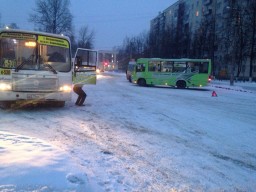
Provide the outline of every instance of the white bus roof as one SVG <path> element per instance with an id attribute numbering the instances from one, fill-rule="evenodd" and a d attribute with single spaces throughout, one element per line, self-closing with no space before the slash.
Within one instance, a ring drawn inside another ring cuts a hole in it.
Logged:
<path id="1" fill-rule="evenodd" d="M 0 33 L 6 32 L 5 33 L 11 32 L 22 33 L 29 33 L 42 35 L 55 37 L 58 38 L 62 38 L 67 40 L 70 41 L 69 37 L 64 35 L 58 34 L 49 33 L 45 32 L 35 31 L 26 30 L 14 29 L 0 29 Z"/>

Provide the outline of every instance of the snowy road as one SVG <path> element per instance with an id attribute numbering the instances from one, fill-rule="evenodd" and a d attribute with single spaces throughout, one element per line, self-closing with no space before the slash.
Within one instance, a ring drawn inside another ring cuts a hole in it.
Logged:
<path id="1" fill-rule="evenodd" d="M 6 131 L 38 138 L 46 141 L 60 148 L 87 174 L 90 183 L 94 183 L 103 191 L 225 191 L 252 191 L 256 189 L 256 117 L 256 93 L 247 93 L 217 88 L 212 86 L 202 89 L 179 90 L 170 88 L 140 87 L 129 83 L 125 78 L 124 74 L 112 73 L 104 73 L 103 75 L 99 75 L 97 85 L 89 85 L 84 87 L 88 95 L 85 107 L 78 107 L 74 105 L 75 95 L 73 97 L 73 102 L 69 103 L 63 108 L 43 108 L 8 110 L 0 110 L 0 116 L 1 120 L 0 131 Z M 213 89 L 217 92 L 218 97 L 210 97 Z"/>

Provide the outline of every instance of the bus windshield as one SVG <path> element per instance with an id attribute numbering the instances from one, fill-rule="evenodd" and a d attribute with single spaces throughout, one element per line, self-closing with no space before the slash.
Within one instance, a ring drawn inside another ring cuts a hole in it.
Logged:
<path id="1" fill-rule="evenodd" d="M 68 41 L 64 39 L 32 34 L 12 33 L 2 33 L 0 36 L 0 67 L 2 68 L 20 70 L 30 70 L 49 71 L 62 72 L 68 72 L 71 70 L 69 45 Z"/>

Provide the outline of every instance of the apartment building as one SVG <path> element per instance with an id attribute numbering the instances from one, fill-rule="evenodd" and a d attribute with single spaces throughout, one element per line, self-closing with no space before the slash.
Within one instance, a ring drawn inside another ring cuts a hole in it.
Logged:
<path id="1" fill-rule="evenodd" d="M 255 3 L 251 0 L 247 0 L 243 1 L 239 0 L 178 0 L 178 1 L 161 12 L 154 18 L 151 20 L 150 27 L 150 32 L 154 34 L 158 38 L 157 42 L 161 44 L 160 40 L 164 33 L 169 29 L 171 33 L 169 35 L 174 37 L 172 49 L 173 54 L 169 54 L 170 57 L 187 57 L 196 58 L 194 57 L 208 58 L 212 59 L 213 67 L 213 74 L 218 78 L 228 78 L 232 75 L 236 76 L 240 79 L 252 79 L 256 80 L 256 66 L 253 55 L 248 56 L 250 52 L 256 54 L 253 37 L 249 38 L 254 30 L 248 30 L 252 27 L 255 28 L 256 26 L 248 26 L 249 20 L 248 22 L 250 12 L 255 11 L 248 8 L 250 3 Z M 248 51 L 249 47 L 253 47 Z"/>

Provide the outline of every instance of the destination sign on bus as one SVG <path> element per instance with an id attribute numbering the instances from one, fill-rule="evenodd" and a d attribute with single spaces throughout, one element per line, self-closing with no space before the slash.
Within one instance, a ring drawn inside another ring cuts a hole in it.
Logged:
<path id="1" fill-rule="evenodd" d="M 32 34 L 24 33 L 17 33 L 13 32 L 9 32 L 7 33 L 2 33 L 0 34 L 0 38 L 9 38 L 23 40 L 21 39 L 34 40 L 36 39 L 36 36 Z"/>
<path id="2" fill-rule="evenodd" d="M 38 43 L 52 46 L 56 46 L 60 47 L 69 48 L 69 44 L 67 40 L 63 39 L 57 38 L 52 37 L 44 36 L 39 35 L 38 38 Z"/>

